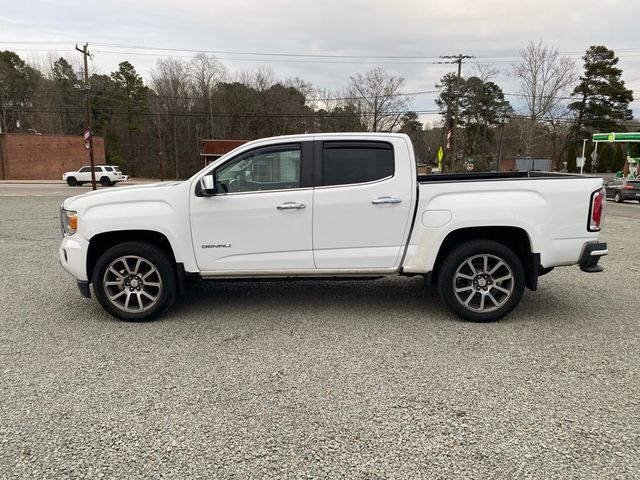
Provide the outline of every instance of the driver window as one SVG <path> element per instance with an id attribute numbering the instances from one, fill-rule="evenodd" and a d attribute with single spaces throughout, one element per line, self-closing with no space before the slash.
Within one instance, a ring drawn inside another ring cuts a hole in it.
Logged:
<path id="1" fill-rule="evenodd" d="M 259 149 L 239 157 L 226 164 L 217 170 L 217 177 L 219 193 L 248 192 L 254 191 L 287 189 L 300 187 L 300 161 L 301 157 L 300 144 L 283 146 L 279 148 L 270 147 L 265 149 Z"/>

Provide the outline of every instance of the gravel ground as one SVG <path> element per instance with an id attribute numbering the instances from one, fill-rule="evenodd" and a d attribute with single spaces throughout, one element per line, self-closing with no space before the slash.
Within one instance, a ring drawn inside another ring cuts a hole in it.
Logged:
<path id="1" fill-rule="evenodd" d="M 177 478 L 558 478 L 640 478 L 640 345 L 638 332 L 640 275 L 637 248 L 640 220 L 609 216 L 604 237 L 611 247 L 602 275 L 586 275 L 574 267 L 559 269 L 540 279 L 539 292 L 527 292 L 519 308 L 505 320 L 494 324 L 466 324 L 452 316 L 420 279 L 389 279 L 367 282 L 198 283 L 161 321 L 145 324 L 126 324 L 109 317 L 94 301 L 81 298 L 72 279 L 57 264 L 59 198 L 2 197 L 0 207 L 0 478 Z"/>

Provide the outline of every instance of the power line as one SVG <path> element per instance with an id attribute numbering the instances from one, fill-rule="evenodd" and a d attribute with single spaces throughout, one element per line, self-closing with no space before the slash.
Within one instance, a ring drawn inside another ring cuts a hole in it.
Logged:
<path id="1" fill-rule="evenodd" d="M 322 114 L 317 111 L 311 111 L 308 113 L 272 113 L 264 112 L 246 112 L 234 113 L 214 112 L 212 116 L 223 118 L 301 118 L 319 117 L 346 118 L 380 115 L 380 113 L 370 112 L 336 113 L 329 112 Z M 28 114 L 29 113 L 82 113 L 85 109 L 81 107 L 73 107 L 71 108 L 43 108 L 13 109 L 12 111 Z M 187 112 L 175 111 L 168 111 L 162 112 L 162 115 L 185 117 L 206 117 L 210 115 L 210 112 L 204 111 L 196 111 L 192 110 Z M 414 113 L 421 114 L 439 114 L 440 110 L 419 110 Z M 135 112 L 135 116 L 156 116 L 158 112 Z M 115 110 L 108 113 L 112 115 L 127 115 L 131 113 L 125 110 L 119 111 Z M 395 111 L 393 112 L 385 112 L 384 115 L 403 115 L 407 111 Z"/>
<path id="2" fill-rule="evenodd" d="M 432 56 L 414 56 L 392 55 L 355 55 L 333 54 L 323 54 L 268 52 L 240 51 L 211 50 L 203 49 L 176 48 L 158 47 L 152 47 L 135 45 L 121 44 L 114 44 L 99 42 L 93 42 L 94 45 L 116 48 L 164 51 L 201 53 L 229 55 L 275 56 L 280 57 L 295 57 L 318 58 L 368 59 L 372 58 L 393 59 L 433 59 L 438 57 Z"/>

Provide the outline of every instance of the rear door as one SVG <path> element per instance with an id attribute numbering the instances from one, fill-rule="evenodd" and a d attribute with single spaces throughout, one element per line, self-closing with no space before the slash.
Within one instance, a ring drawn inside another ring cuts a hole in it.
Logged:
<path id="1" fill-rule="evenodd" d="M 85 166 L 80 169 L 77 174 L 77 181 L 83 182 L 87 182 L 91 181 L 91 167 L 89 166 Z"/>
<path id="2" fill-rule="evenodd" d="M 315 140 L 313 240 L 315 266 L 319 269 L 385 269 L 399 266 L 408 234 L 415 194 L 412 179 L 414 172 L 410 164 L 412 158 L 406 141 L 399 137 L 389 137 L 383 141 L 358 140 L 352 141 Z"/>

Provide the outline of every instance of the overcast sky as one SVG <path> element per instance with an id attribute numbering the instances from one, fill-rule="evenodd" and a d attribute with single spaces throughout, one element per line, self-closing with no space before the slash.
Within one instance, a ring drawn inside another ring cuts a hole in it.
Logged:
<path id="1" fill-rule="evenodd" d="M 12 2 L 5 0 L 0 11 L 0 49 L 14 50 L 26 59 L 45 58 L 51 50 L 68 57 L 81 57 L 73 48 L 75 43 L 87 42 L 95 55 L 89 71 L 112 72 L 122 60 L 129 60 L 147 80 L 158 56 L 192 56 L 194 51 L 238 52 L 217 54 L 231 72 L 252 68 L 271 68 L 279 79 L 298 76 L 320 88 L 335 89 L 345 87 L 351 75 L 379 66 L 406 79 L 405 92 L 431 91 L 443 74 L 456 69 L 454 65 L 433 64 L 439 55 L 461 54 L 477 56 L 463 65 L 463 76 L 474 71 L 475 63 L 492 64 L 501 71 L 494 80 L 509 94 L 519 94 L 518 83 L 508 74 L 512 64 L 518 61 L 519 52 L 530 41 L 541 40 L 575 59 L 579 72 L 583 69 L 581 57 L 590 45 L 604 45 L 617 51 L 626 84 L 640 100 L 640 1 L 636 0 L 511 0 L 408 0 L 400 1 L 330 0 L 316 1 L 270 0 L 264 1 L 124 0 L 82 2 L 61 0 Z M 415 96 L 411 108 L 422 111 L 435 110 L 434 93 Z M 348 56 L 369 57 L 353 58 L 255 55 L 254 53 Z M 640 103 L 637 99 L 632 106 L 637 120 L 640 116 Z M 518 96 L 508 96 L 517 111 Z M 148 51 L 124 46 L 154 47 Z M 424 57 L 414 59 L 396 57 Z"/>

